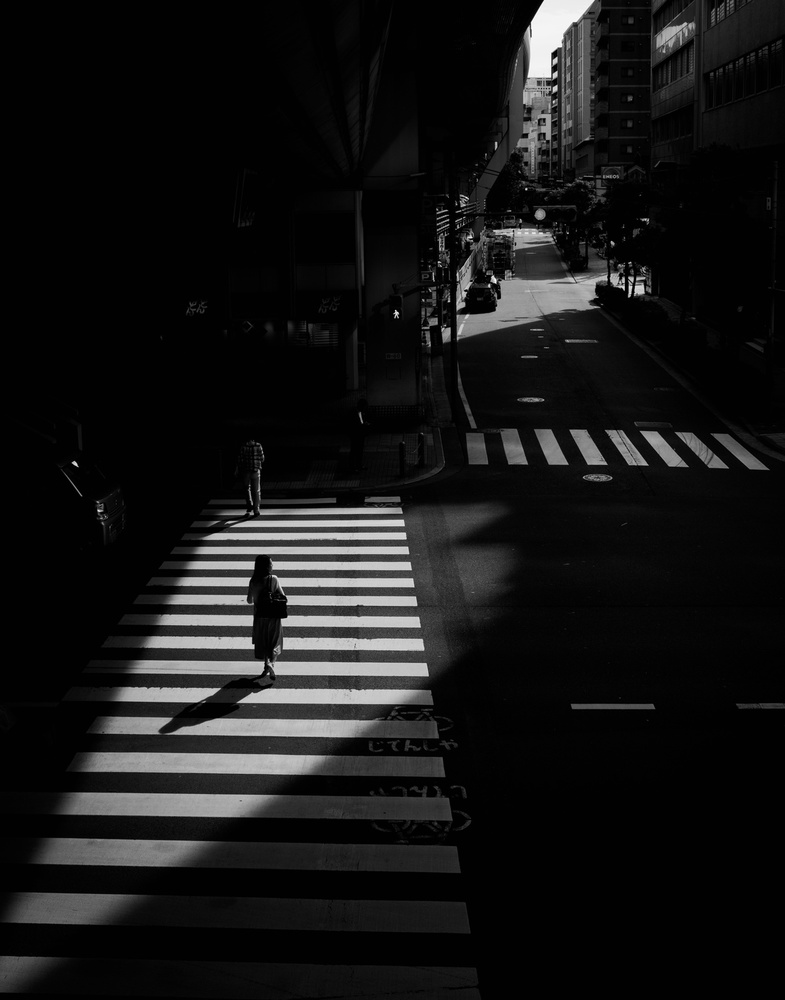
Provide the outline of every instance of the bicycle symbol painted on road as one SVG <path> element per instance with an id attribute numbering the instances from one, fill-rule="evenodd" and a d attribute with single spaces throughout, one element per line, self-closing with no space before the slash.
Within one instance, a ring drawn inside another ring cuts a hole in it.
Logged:
<path id="1" fill-rule="evenodd" d="M 436 723 L 440 738 L 436 740 L 430 739 L 401 739 L 369 740 L 368 745 L 369 751 L 373 753 L 394 752 L 425 752 L 432 753 L 457 749 L 459 743 L 452 739 L 443 739 L 442 734 L 452 729 L 454 724 L 452 720 L 447 717 L 435 715 L 432 708 L 418 708 L 414 709 L 404 706 L 396 706 L 391 712 L 380 721 L 431 721 Z"/>
<path id="2" fill-rule="evenodd" d="M 462 832 L 471 825 L 471 817 L 465 810 L 453 808 L 451 821 L 422 821 L 412 820 L 381 822 L 372 820 L 371 825 L 376 832 L 393 836 L 396 844 L 409 844 L 417 842 L 443 843 L 450 834 Z M 414 796 L 443 798 L 446 794 L 440 785 L 409 786 L 395 785 L 388 790 L 382 787 L 371 791 L 371 795 L 387 796 L 394 795 L 401 797 Z M 452 804 L 453 800 L 464 800 L 468 797 L 465 788 L 459 785 L 451 785 L 446 793 Z"/>
<path id="3" fill-rule="evenodd" d="M 420 821 L 412 820 L 383 822 L 372 821 L 371 826 L 378 833 L 393 837 L 395 843 L 406 844 L 417 842 L 443 843 L 449 835 L 464 831 L 471 823 L 471 818 L 464 808 L 455 808 L 453 803 L 460 802 L 462 806 L 467 798 L 466 789 L 460 785 L 452 785 L 445 791 L 441 785 L 397 785 L 389 787 L 380 787 L 370 792 L 371 795 L 405 797 L 409 796 L 449 798 L 451 802 L 452 819 L 448 821 Z M 435 722 L 439 733 L 439 739 L 406 739 L 370 740 L 368 746 L 371 753 L 424 753 L 435 753 L 457 749 L 457 741 L 443 735 L 453 729 L 455 723 L 449 717 L 434 714 L 433 708 L 413 708 L 409 706 L 395 706 L 382 721 Z"/>

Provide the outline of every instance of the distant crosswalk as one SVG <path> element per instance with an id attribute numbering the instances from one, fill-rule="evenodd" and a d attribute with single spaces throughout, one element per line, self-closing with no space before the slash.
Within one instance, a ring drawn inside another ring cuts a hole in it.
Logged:
<path id="1" fill-rule="evenodd" d="M 670 468 L 705 468 L 718 470 L 741 469 L 756 471 L 769 471 L 765 463 L 729 433 L 713 433 L 698 435 L 692 432 L 636 428 L 628 430 L 604 429 L 500 428 L 465 432 L 466 458 L 469 465 L 570 466 L 664 466 Z"/>
<path id="2" fill-rule="evenodd" d="M 4 855 L 14 869 L 14 885 L 0 914 L 8 956 L 0 960 L 0 991 L 33 994 L 70 993 L 131 996 L 302 997 L 410 995 L 479 998 L 457 850 L 450 838 L 454 817 L 421 628 L 403 511 L 399 503 L 340 507 L 330 498 L 299 503 L 269 502 L 259 519 L 245 519 L 235 500 L 215 499 L 194 521 L 120 619 L 65 700 L 85 717 L 86 730 L 58 787 L 6 794 L 0 807 L 22 833 L 5 839 Z M 291 605 L 275 684 L 260 683 L 251 645 L 251 612 L 245 597 L 255 558 L 269 553 Z"/>

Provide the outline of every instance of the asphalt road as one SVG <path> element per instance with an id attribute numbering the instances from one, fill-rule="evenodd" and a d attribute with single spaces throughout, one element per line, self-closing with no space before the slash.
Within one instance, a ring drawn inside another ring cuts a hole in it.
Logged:
<path id="1" fill-rule="evenodd" d="M 129 573 L 110 574 L 70 641 L 92 657 L 83 675 L 72 671 L 51 687 L 54 700 L 65 697 L 51 742 L 20 749 L 3 796 L 6 895 L 0 909 L 8 960 L 0 960 L 0 982 L 7 991 L 133 996 L 498 998 L 561 995 L 592 987 L 612 996 L 727 990 L 759 996 L 779 956 L 782 735 L 782 538 L 783 464 L 761 452 L 592 304 L 593 283 L 568 276 L 547 236 L 522 234 L 516 279 L 506 280 L 497 312 L 462 317 L 458 351 L 466 417 L 445 437 L 449 468 L 386 509 L 351 497 L 336 505 L 272 504 L 260 520 L 245 521 L 220 498 L 174 513 L 140 544 Z M 248 639 L 247 577 L 260 546 L 271 549 L 292 604 L 276 685 L 259 686 Z M 53 665 L 38 656 L 26 666 L 51 679 Z"/>
<path id="2" fill-rule="evenodd" d="M 513 981 L 544 996 L 597 981 L 616 995 L 641 995 L 641 976 L 667 990 L 745 982 L 751 968 L 772 969 L 778 947 L 770 900 L 783 888 L 779 856 L 784 715 L 785 689 L 782 667 L 783 463 L 755 449 L 745 431 L 693 396 L 680 376 L 627 336 L 592 301 L 593 284 L 567 274 L 548 236 L 531 233 L 518 238 L 516 278 L 505 281 L 497 312 L 462 316 L 458 347 L 465 416 L 457 441 L 471 464 L 413 497 L 407 516 L 420 570 L 417 586 L 426 632 L 441 655 L 437 705 L 458 721 L 449 777 L 468 790 L 473 820 L 461 846 L 483 997 L 505 997 Z"/>

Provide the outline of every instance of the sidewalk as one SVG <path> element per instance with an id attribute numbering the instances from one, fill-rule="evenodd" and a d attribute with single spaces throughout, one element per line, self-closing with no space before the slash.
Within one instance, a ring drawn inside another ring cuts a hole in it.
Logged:
<path id="1" fill-rule="evenodd" d="M 735 422 L 752 438 L 756 440 L 770 457 L 785 461 L 785 427 L 781 414 L 774 419 L 760 412 L 760 400 L 762 396 L 760 372 L 753 366 L 740 360 L 733 371 L 722 371 L 720 352 L 707 350 L 701 355 L 676 352 L 660 341 L 649 340 L 641 337 L 641 343 L 665 360 L 690 381 L 698 392 L 709 395 L 712 404 L 726 418 Z M 584 285 L 593 294 L 596 281 L 607 281 L 607 262 L 590 248 L 587 270 L 571 274 L 577 285 Z M 647 295 L 642 280 L 638 284 L 635 294 L 654 301 L 677 319 L 680 310 L 667 300 Z M 624 320 L 616 315 L 611 308 L 603 307 L 608 315 L 625 328 Z M 616 278 L 612 276 L 612 284 L 616 285 Z M 628 330 L 635 337 L 635 329 Z"/>
<path id="2" fill-rule="evenodd" d="M 297 424 L 263 420 L 265 459 L 262 480 L 262 495 L 299 493 L 304 496 L 331 495 L 361 491 L 367 494 L 396 490 L 436 476 L 445 466 L 440 428 L 452 423 L 442 356 L 433 357 L 429 348 L 424 348 L 422 361 L 425 413 L 421 421 L 402 421 L 399 430 L 391 419 L 375 420 L 371 412 L 371 430 L 365 440 L 362 472 L 351 470 L 348 438 L 341 430 L 344 418 L 362 393 L 351 394 L 318 413 L 301 410 Z M 225 446 L 221 457 L 222 489 L 230 494 L 237 491 L 231 472 L 233 456 Z M 235 438 L 243 432 L 239 425 Z"/>

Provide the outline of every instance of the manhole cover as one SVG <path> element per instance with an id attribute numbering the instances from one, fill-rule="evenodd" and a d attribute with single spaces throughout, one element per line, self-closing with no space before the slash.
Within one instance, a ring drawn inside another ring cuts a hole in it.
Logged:
<path id="1" fill-rule="evenodd" d="M 522 354 L 521 359 L 537 359 L 538 357 L 539 356 L 533 355 L 523 355 Z"/>
<path id="2" fill-rule="evenodd" d="M 672 429 L 672 424 L 668 422 L 656 421 L 635 421 L 634 426 L 640 429 Z"/>
<path id="3" fill-rule="evenodd" d="M 654 391 L 669 392 L 673 392 L 677 391 L 676 387 L 664 386 L 665 387 L 654 387 Z"/>
<path id="4" fill-rule="evenodd" d="M 611 481 L 613 477 L 609 475 L 601 474 L 588 474 L 582 477 L 585 481 L 596 482 L 604 482 Z"/>
<path id="5" fill-rule="evenodd" d="M 521 397 L 516 401 L 523 403 L 536 403 L 543 402 L 545 398 L 539 397 Z"/>
<path id="6" fill-rule="evenodd" d="M 580 343 L 595 344 L 599 342 L 593 339 L 565 339 L 565 343 L 572 344 L 582 344 Z"/>

